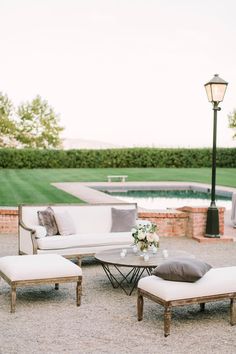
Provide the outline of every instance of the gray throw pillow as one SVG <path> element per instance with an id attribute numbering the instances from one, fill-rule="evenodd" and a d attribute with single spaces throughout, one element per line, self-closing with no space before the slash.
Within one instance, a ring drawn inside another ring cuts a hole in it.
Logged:
<path id="1" fill-rule="evenodd" d="M 46 210 L 40 211 L 37 212 L 38 216 L 39 224 L 40 225 L 45 227 L 47 231 L 47 236 L 51 236 L 59 234 L 58 233 L 58 229 L 55 218 L 54 212 L 52 208 L 50 207 L 49 206 Z"/>
<path id="2" fill-rule="evenodd" d="M 112 216 L 112 221 L 111 232 L 130 232 L 132 228 L 136 223 L 136 209 L 123 209 L 111 208 Z"/>
<path id="3" fill-rule="evenodd" d="M 196 259 L 190 258 L 173 258 L 166 261 L 158 266 L 153 270 L 152 274 L 157 276 L 163 279 L 172 281 L 193 282 L 197 281 L 199 279 L 207 272 L 212 268 L 212 266 L 202 261 Z"/>

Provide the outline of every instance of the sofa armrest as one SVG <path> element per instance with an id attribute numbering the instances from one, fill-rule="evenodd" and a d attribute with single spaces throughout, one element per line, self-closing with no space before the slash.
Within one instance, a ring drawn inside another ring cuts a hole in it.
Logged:
<path id="1" fill-rule="evenodd" d="M 37 252 L 37 245 L 36 234 L 36 230 L 26 226 L 21 220 L 19 223 L 18 235 L 19 239 L 19 254 L 36 254 Z"/>

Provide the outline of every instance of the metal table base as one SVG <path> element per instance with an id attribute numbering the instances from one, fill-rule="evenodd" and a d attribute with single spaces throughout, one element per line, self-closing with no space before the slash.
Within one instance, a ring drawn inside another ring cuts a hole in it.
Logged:
<path id="1" fill-rule="evenodd" d="M 103 263 L 101 263 L 102 266 L 109 280 L 113 287 L 114 288 L 118 288 L 120 287 L 126 294 L 130 296 L 137 285 L 139 280 L 142 276 L 145 271 L 146 271 L 148 275 L 151 275 L 151 271 L 155 268 L 153 267 L 132 267 L 125 275 L 117 265 L 113 265 L 111 266 L 107 264 Z M 113 267 L 118 271 L 118 277 L 120 274 L 120 281 L 114 274 L 111 270 L 112 266 Z M 129 289 L 131 290 L 127 290 L 127 285 Z"/>

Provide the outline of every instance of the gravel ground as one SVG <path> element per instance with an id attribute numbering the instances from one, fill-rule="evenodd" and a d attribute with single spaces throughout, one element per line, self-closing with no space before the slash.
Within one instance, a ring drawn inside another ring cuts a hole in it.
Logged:
<path id="1" fill-rule="evenodd" d="M 207 304 L 205 313 L 200 313 L 197 305 L 174 308 L 172 317 L 171 334 L 167 339 L 163 335 L 163 308 L 151 301 L 145 299 L 144 306 L 144 321 L 138 322 L 136 316 L 136 290 L 131 296 L 127 296 L 121 289 L 113 289 L 100 266 L 92 259 L 87 259 L 83 264 L 83 291 L 81 308 L 75 306 L 75 284 L 61 284 L 58 292 L 50 285 L 21 288 L 17 290 L 16 314 L 10 314 L 9 287 L 2 279 L 0 283 L 0 320 L 1 324 L 0 339 L 0 354 L 18 353 L 64 353 L 68 354 L 87 353 L 154 353 L 163 354 L 173 353 L 177 354 L 192 353 L 236 353 L 236 326 L 229 326 L 229 301 L 225 301 Z M 187 251 L 215 266 L 230 266 L 236 264 L 236 243 L 214 244 L 201 244 L 186 238 L 161 238 L 161 247 L 169 249 L 179 249 Z M 13 235 L 0 235 L 0 256 L 17 254 L 17 238 Z"/>

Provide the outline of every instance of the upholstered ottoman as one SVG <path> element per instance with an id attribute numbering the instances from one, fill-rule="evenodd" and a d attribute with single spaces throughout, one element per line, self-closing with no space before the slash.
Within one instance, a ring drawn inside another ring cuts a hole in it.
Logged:
<path id="1" fill-rule="evenodd" d="M 200 279 L 193 283 L 187 282 L 173 281 L 165 280 L 157 276 L 153 275 L 145 277 L 139 280 L 138 287 L 137 309 L 138 313 L 138 320 L 141 321 L 143 317 L 143 297 L 150 299 L 164 307 L 164 335 L 166 336 L 170 335 L 171 314 L 171 307 L 192 304 L 200 304 L 201 310 L 204 310 L 204 306 L 206 302 L 218 301 L 228 299 L 230 300 L 230 321 L 231 325 L 236 324 L 236 266 L 232 267 L 212 268 Z"/>
<path id="2" fill-rule="evenodd" d="M 53 254 L 48 254 L 46 255 L 33 255 L 11 256 L 7 256 L 0 258 L 0 275 L 11 287 L 11 312 L 15 312 L 16 296 L 16 288 L 22 286 L 26 286 L 40 284 L 54 283 L 57 290 L 59 283 L 72 282 L 77 282 L 76 291 L 76 303 L 79 307 L 81 302 L 82 282 L 82 269 L 70 261 L 59 255 Z"/>

